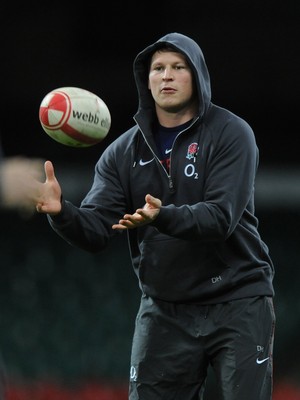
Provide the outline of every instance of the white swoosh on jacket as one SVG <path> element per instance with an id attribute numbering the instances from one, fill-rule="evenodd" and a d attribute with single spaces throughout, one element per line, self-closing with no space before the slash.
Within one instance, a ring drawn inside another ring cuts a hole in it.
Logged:
<path id="1" fill-rule="evenodd" d="M 152 159 L 147 161 L 142 161 L 144 160 L 140 159 L 139 163 L 142 167 L 143 166 L 150 163 L 155 159 L 153 157 Z"/>

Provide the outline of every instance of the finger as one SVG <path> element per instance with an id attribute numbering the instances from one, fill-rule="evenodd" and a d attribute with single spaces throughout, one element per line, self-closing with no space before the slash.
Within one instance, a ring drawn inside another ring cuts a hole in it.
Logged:
<path id="1" fill-rule="evenodd" d="M 125 222 L 129 221 L 134 222 L 141 219 L 141 216 L 136 212 L 133 214 L 125 214 L 121 220 L 120 219 L 119 223 L 120 221 Z"/>
<path id="2" fill-rule="evenodd" d="M 148 219 L 149 215 L 149 210 L 139 209 L 135 212 L 139 215 L 140 219 L 139 220 L 141 222 L 145 220 L 146 219 Z M 138 221 L 138 217 L 137 219 L 136 217 L 136 221 Z"/>
<path id="3" fill-rule="evenodd" d="M 161 200 L 152 196 L 153 195 L 147 194 L 145 197 L 145 199 L 146 203 L 150 205 L 153 208 L 160 208 L 161 204 Z"/>
<path id="4" fill-rule="evenodd" d="M 134 227 L 132 223 L 126 220 L 120 220 L 118 224 L 115 224 L 111 227 L 114 229 L 119 229 L 123 230 Z"/>
<path id="5" fill-rule="evenodd" d="M 53 164 L 52 163 L 51 161 L 46 161 L 44 164 L 45 171 L 46 177 L 46 181 L 52 181 L 56 179 L 55 177 Z"/>
<path id="6" fill-rule="evenodd" d="M 135 219 L 132 215 L 126 215 L 122 218 L 124 219 L 119 220 L 118 224 L 114 224 L 114 226 L 118 226 L 118 228 L 124 229 L 130 229 L 135 228 L 140 225 L 142 221 L 139 221 Z M 126 220 L 125 218 L 126 216 Z"/>
<path id="7" fill-rule="evenodd" d="M 137 225 L 137 221 L 136 221 L 133 219 L 123 219 L 119 221 L 119 225 L 120 224 L 127 227 L 134 227 L 132 226 Z"/>
<path id="8" fill-rule="evenodd" d="M 112 224 L 112 229 L 115 230 L 124 230 L 128 229 L 127 227 L 121 224 L 114 224 L 113 226 Z"/>

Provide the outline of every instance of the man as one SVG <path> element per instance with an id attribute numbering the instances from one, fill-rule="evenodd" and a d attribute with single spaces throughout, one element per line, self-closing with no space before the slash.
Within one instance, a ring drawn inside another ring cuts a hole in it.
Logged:
<path id="1" fill-rule="evenodd" d="M 245 121 L 231 112 L 212 103 L 209 73 L 201 50 L 195 40 L 178 33 L 169 33 L 139 53 L 134 62 L 134 72 L 139 98 L 139 107 L 134 119 L 135 125 L 106 148 L 96 165 L 93 185 L 78 208 L 64 199 L 51 162 L 45 162 L 46 180 L 37 203 L 37 212 L 48 214 L 48 219 L 53 229 L 70 244 L 92 252 L 100 251 L 107 246 L 112 236 L 119 232 L 127 231 L 133 267 L 137 275 L 142 295 L 133 338 L 131 358 L 129 400 L 198 400 L 203 398 L 208 367 L 212 367 L 216 375 L 220 396 L 224 400 L 270 400 L 272 395 L 272 353 L 275 318 L 272 301 L 274 268 L 266 245 L 258 234 L 258 221 L 254 214 L 254 187 L 258 161 L 258 152 L 253 131 Z"/>

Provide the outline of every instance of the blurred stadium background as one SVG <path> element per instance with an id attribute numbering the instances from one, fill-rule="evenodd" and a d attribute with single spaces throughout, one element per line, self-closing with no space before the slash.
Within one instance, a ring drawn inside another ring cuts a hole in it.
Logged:
<path id="1" fill-rule="evenodd" d="M 64 196 L 78 204 L 91 183 L 94 165 L 106 145 L 132 124 L 132 116 L 138 107 L 131 63 L 140 50 L 167 32 L 176 31 L 191 35 L 202 46 L 211 75 L 214 102 L 232 110 L 246 119 L 254 129 L 260 150 L 261 160 L 256 189 L 257 209 L 262 236 L 268 245 L 276 268 L 275 278 L 277 323 L 274 356 L 274 400 L 300 400 L 300 343 L 299 339 L 300 315 L 299 279 L 300 163 L 297 137 L 299 133 L 298 113 L 299 88 L 299 30 L 300 2 L 290 0 L 283 2 L 193 0 L 183 3 L 176 0 L 149 4 L 131 1 L 76 5 L 63 1 L 37 6 L 19 5 L 17 10 L 13 2 L 0 5 L 2 69 L 1 122 L 0 133 L 6 155 L 27 155 L 51 159 L 56 166 L 57 175 L 64 189 Z M 121 235 L 102 254 L 92 255 L 67 245 L 51 230 L 44 215 L 30 216 L 1 211 L 0 270 L 0 351 L 5 369 L 8 400 L 126 400 L 131 339 L 140 293 L 130 264 L 125 235 Z M 112 116 L 112 126 L 108 137 L 100 144 L 88 149 L 71 149 L 54 142 L 41 129 L 38 119 L 39 104 L 46 93 L 60 86 L 79 86 L 97 93 L 109 106 Z M 209 377 L 207 400 L 217 400 L 216 383 Z"/>

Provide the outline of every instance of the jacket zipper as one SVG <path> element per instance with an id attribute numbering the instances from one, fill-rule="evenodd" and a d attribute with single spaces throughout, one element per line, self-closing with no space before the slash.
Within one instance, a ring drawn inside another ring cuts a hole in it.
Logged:
<path id="1" fill-rule="evenodd" d="M 153 150 L 146 138 L 142 130 L 143 129 L 140 129 L 145 141 L 154 157 L 161 167 L 166 174 L 169 182 L 169 189 L 172 191 L 174 191 L 174 186 L 172 178 L 170 173 L 168 173 L 164 167 L 162 165 L 159 159 Z M 187 128 L 179 132 L 177 136 L 176 136 L 172 145 L 172 150 L 170 156 L 170 166 L 169 171 L 171 171 L 171 162 L 173 149 L 175 142 L 180 135 L 194 125 L 195 123 L 199 118 L 198 116 Z"/>

